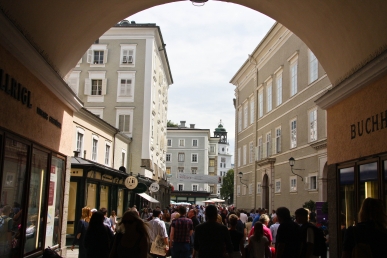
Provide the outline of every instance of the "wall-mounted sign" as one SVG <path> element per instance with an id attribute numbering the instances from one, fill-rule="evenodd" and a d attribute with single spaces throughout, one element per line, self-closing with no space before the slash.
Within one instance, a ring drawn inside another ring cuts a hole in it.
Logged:
<path id="1" fill-rule="evenodd" d="M 158 183 L 156 182 L 155 182 L 151 184 L 149 188 L 150 191 L 153 192 L 158 192 L 160 187 Z"/>
<path id="2" fill-rule="evenodd" d="M 367 118 L 350 125 L 351 139 L 351 140 L 356 138 L 357 137 L 362 137 L 364 133 L 369 134 L 373 133 L 373 132 L 387 128 L 387 110 L 381 112 L 379 117 L 379 114 L 375 114 Z"/>
<path id="3" fill-rule="evenodd" d="M 0 69 L 0 89 L 2 90 L 11 97 L 13 97 L 15 100 L 20 101 L 22 105 L 26 105 L 26 107 L 30 108 L 32 107 L 31 100 L 31 92 L 27 88 L 20 84 L 17 80 L 6 73 L 4 73 L 3 69 Z"/>
<path id="4" fill-rule="evenodd" d="M 138 180 L 137 178 L 133 176 L 128 176 L 130 177 L 127 177 L 125 181 L 125 185 L 127 188 L 131 190 L 136 188 L 138 184 Z"/>
<path id="5" fill-rule="evenodd" d="M 182 182 L 201 183 L 218 184 L 222 184 L 222 177 L 218 176 L 204 175 L 199 175 L 184 173 L 178 173 L 177 176 L 178 182 Z"/>
<path id="6" fill-rule="evenodd" d="M 133 189 L 133 192 L 136 193 L 143 193 L 149 188 L 143 183 L 138 183 L 137 187 Z"/>

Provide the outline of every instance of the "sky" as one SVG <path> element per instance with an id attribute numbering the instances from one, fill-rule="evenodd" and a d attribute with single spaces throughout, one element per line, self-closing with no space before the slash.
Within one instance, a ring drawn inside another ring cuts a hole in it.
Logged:
<path id="1" fill-rule="evenodd" d="M 190 0 L 157 6 L 143 11 L 126 18 L 137 23 L 156 23 L 160 28 L 165 44 L 174 83 L 169 87 L 168 119 L 180 125 L 180 121 L 186 121 L 186 125 L 195 124 L 195 128 L 210 129 L 212 135 L 221 120 L 228 133 L 228 138 L 230 145 L 230 153 L 234 155 L 235 137 L 235 110 L 233 104 L 235 86 L 229 83 L 231 79 L 237 72 L 270 29 L 275 21 L 261 13 L 243 6 L 225 2 L 209 1 L 202 7 L 193 6 Z"/>

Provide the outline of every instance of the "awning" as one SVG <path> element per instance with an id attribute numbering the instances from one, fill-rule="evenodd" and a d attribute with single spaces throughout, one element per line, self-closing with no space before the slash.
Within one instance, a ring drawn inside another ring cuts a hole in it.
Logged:
<path id="1" fill-rule="evenodd" d="M 145 193 L 138 193 L 138 195 L 147 200 L 150 202 L 155 203 L 159 203 L 159 201 L 150 196 Z"/>

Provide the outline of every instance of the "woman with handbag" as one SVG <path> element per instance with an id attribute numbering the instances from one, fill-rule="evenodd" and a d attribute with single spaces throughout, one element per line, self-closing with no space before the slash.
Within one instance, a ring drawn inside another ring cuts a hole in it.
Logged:
<path id="1" fill-rule="evenodd" d="M 140 217 L 136 211 L 127 211 L 123 216 L 120 223 L 117 224 L 117 228 L 109 258 L 122 258 L 126 257 L 147 258 L 150 239 L 148 229 L 146 224 Z"/>
<path id="2" fill-rule="evenodd" d="M 84 244 L 84 240 L 87 229 L 88 228 L 91 216 L 91 208 L 87 206 L 83 208 L 82 209 L 82 213 L 81 218 L 78 223 L 75 234 L 71 248 L 72 252 L 73 250 L 75 245 L 78 244 L 79 246 L 79 252 L 78 257 L 81 258 L 87 258 L 86 248 L 85 248 Z"/>

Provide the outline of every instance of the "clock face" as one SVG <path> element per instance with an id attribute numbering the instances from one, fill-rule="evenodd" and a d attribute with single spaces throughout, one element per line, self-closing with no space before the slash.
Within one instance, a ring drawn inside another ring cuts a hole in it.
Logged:
<path id="1" fill-rule="evenodd" d="M 125 181 L 125 185 L 127 188 L 132 190 L 132 189 L 136 188 L 138 184 L 138 180 L 137 178 L 133 176 L 128 176 L 130 177 L 127 177 Z"/>

